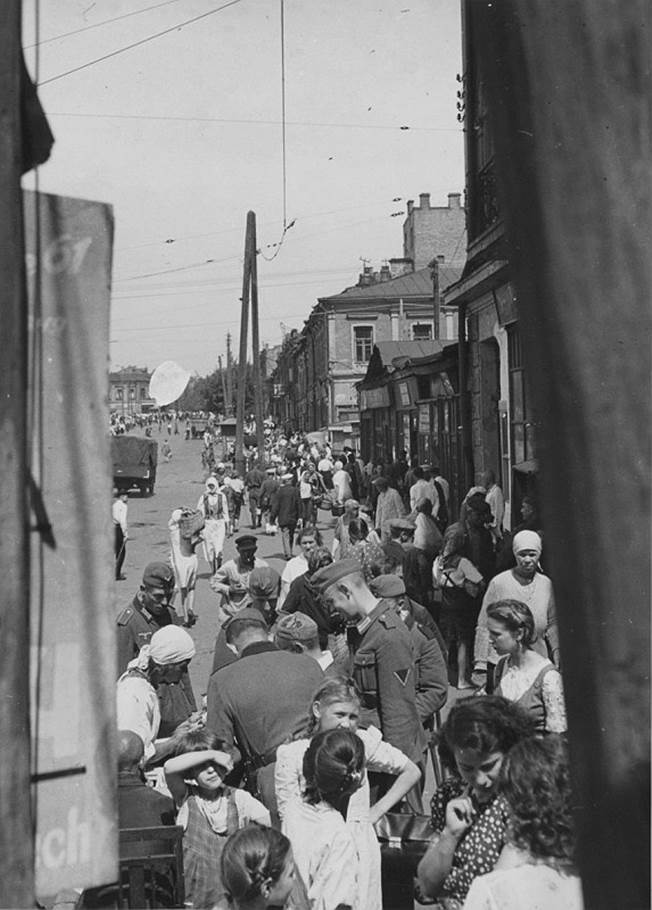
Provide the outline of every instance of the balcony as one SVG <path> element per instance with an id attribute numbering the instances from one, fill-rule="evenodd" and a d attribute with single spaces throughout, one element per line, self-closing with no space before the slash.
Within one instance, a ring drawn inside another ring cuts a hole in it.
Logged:
<path id="1" fill-rule="evenodd" d="M 478 172 L 470 187 L 471 193 L 472 220 L 469 240 L 477 238 L 500 219 L 500 210 L 497 196 L 496 177 L 493 158 Z"/>

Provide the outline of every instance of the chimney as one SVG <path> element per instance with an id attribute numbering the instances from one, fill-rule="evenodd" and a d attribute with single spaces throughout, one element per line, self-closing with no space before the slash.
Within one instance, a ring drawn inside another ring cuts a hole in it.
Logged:
<path id="1" fill-rule="evenodd" d="M 448 209 L 460 209 L 461 205 L 460 201 L 461 197 L 461 193 L 448 193 Z"/>
<path id="2" fill-rule="evenodd" d="M 410 273 L 414 271 L 414 263 L 412 259 L 408 258 L 391 258 L 389 261 L 389 267 L 392 279 L 402 275 Z"/>
<path id="3" fill-rule="evenodd" d="M 414 205 L 414 200 L 408 200 L 407 203 L 407 212 L 408 218 L 412 213 Z"/>
<path id="4" fill-rule="evenodd" d="M 425 209 L 430 209 L 430 193 L 419 193 L 420 204 L 420 208 Z"/>
<path id="5" fill-rule="evenodd" d="M 379 276 L 380 282 L 389 281 L 392 277 L 389 264 L 386 262 L 381 265 Z"/>
<path id="6" fill-rule="evenodd" d="M 371 266 L 366 265 L 363 267 L 363 271 L 360 275 L 358 284 L 361 286 L 370 286 L 373 282 L 373 271 Z"/>

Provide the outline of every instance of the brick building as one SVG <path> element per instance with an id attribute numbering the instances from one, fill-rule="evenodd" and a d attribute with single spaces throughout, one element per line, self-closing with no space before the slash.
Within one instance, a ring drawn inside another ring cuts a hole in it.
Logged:
<path id="1" fill-rule="evenodd" d="M 459 193 L 448 193 L 448 205 L 444 207 L 430 206 L 430 193 L 421 193 L 419 197 L 419 205 L 415 207 L 413 199 L 407 202 L 407 216 L 403 226 L 403 239 L 404 257 L 412 261 L 412 267 L 416 270 L 428 266 L 434 257 L 438 257 L 442 261 L 451 266 L 463 266 L 465 257 L 466 241 L 466 226 L 465 211 L 460 202 L 461 197 Z"/>

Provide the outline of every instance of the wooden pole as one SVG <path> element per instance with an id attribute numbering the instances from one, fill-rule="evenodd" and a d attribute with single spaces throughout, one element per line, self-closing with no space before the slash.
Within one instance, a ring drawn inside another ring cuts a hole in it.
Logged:
<path id="1" fill-rule="evenodd" d="M 259 322 L 258 297 L 257 262 L 257 246 L 255 214 L 251 212 L 252 218 L 252 240 L 253 252 L 251 264 L 251 305 L 253 361 L 254 397 L 254 408 L 256 424 L 256 434 L 258 454 L 258 459 L 261 464 L 264 458 L 263 394 L 263 390 L 260 359 Z"/>
<path id="2" fill-rule="evenodd" d="M 226 386 L 225 409 L 225 413 L 227 417 L 233 417 L 233 361 L 231 343 L 231 333 L 229 332 L 226 337 L 227 360 L 226 369 Z"/>
<path id="3" fill-rule="evenodd" d="M 499 0 L 488 5 L 484 31 L 477 45 L 496 143 L 496 161 L 528 372 L 538 414 L 537 444 L 540 455 L 546 566 L 555 579 L 571 751 L 579 803 L 580 857 L 586 904 L 592 910 L 639 910 L 650 906 L 649 704 L 650 634 L 650 301 L 652 294 L 649 74 L 649 6 L 642 0 L 624 4 L 591 0 Z"/>
<path id="4" fill-rule="evenodd" d="M 220 376 L 223 398 L 223 406 L 224 412 L 228 417 L 227 390 L 226 376 L 223 367 L 222 357 L 218 355 L 218 365 Z"/>
<path id="5" fill-rule="evenodd" d="M 436 257 L 432 264 L 433 300 L 433 339 L 439 340 L 440 336 L 440 316 L 441 300 L 440 287 L 439 262 Z"/>
<path id="6" fill-rule="evenodd" d="M 20 111 L 21 33 L 21 5 L 19 0 L 6 0 L 0 7 L 0 208 L 4 214 L 0 222 L 0 308 L 3 318 L 3 355 L 0 359 L 0 467 L 0 498 L 4 513 L 3 532 L 0 536 L 0 573 L 3 581 L 0 618 L 4 654 L 0 664 L 0 799 L 1 813 L 0 836 L 0 907 L 34 907 L 34 858 L 30 796 L 29 652 L 29 555 L 27 485 L 27 312 L 24 266 L 22 199 L 20 184 L 22 152 Z"/>
<path id="7" fill-rule="evenodd" d="M 255 257 L 255 214 L 250 210 L 247 214 L 241 307 L 241 318 L 239 352 L 236 419 L 235 456 L 235 466 L 238 473 L 243 474 L 245 469 L 244 450 L 244 433 L 247 367 L 247 347 L 252 261 Z"/>

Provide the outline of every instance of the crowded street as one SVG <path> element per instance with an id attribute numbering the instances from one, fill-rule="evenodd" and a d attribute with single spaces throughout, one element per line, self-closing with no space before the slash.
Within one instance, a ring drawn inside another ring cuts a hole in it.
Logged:
<path id="1" fill-rule="evenodd" d="M 584 0 L 281 0 L 102 0 L 3 0 L 0 33 L 0 308 L 3 328 L 0 470 L 3 659 L 0 666 L 0 910 L 650 910 L 651 345 L 649 12 L 644 1 Z"/>

